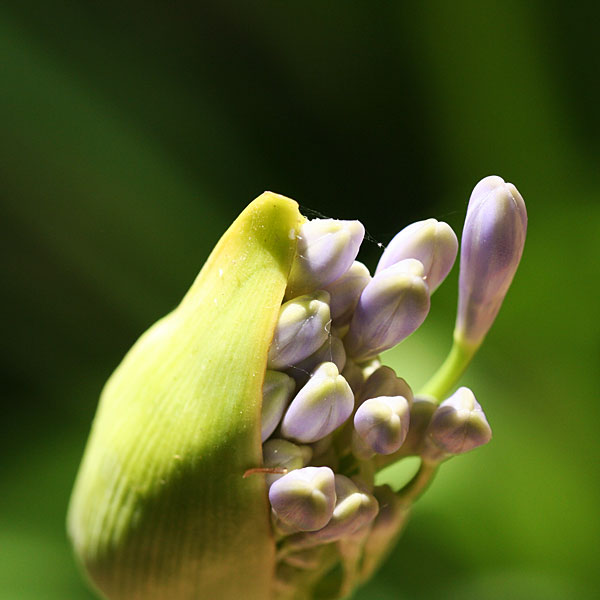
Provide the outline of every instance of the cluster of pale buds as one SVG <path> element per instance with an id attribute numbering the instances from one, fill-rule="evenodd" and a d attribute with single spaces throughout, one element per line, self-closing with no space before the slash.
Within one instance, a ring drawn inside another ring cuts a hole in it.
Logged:
<path id="1" fill-rule="evenodd" d="M 492 430 L 472 391 L 463 386 L 446 399 L 449 373 L 443 374 L 444 382 L 426 395 L 414 397 L 410 386 L 388 366 L 381 366 L 379 354 L 403 341 L 423 323 L 430 309 L 430 297 L 451 270 L 458 251 L 458 239 L 449 224 L 430 219 L 412 224 L 398 233 L 384 251 L 372 277 L 365 265 L 355 260 L 366 231 L 360 222 L 317 219 L 306 222 L 299 231 L 297 251 L 269 353 L 262 407 L 263 468 L 251 471 L 265 473 L 275 530 L 279 539 L 279 556 L 283 574 L 278 584 L 284 590 L 308 568 L 298 560 L 308 549 L 343 540 L 361 554 L 373 530 L 379 538 L 381 526 L 375 526 L 381 493 L 386 496 L 388 508 L 404 515 L 439 463 L 489 442 Z M 463 355 L 463 367 L 452 366 L 454 380 L 460 374 L 492 324 L 518 265 L 525 237 L 526 212 L 518 190 L 498 177 L 487 177 L 475 187 L 469 205 L 462 242 L 459 306 L 455 337 Z M 408 456 L 420 456 L 423 468 L 414 481 L 396 494 L 373 483 L 377 467 Z M 396 535 L 403 519 L 395 518 L 387 526 L 390 535 Z M 364 579 L 364 574 L 353 572 L 348 588 Z"/>

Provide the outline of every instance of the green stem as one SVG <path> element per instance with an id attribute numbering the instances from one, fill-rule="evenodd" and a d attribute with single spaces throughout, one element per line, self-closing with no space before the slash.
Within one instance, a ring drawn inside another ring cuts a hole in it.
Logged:
<path id="1" fill-rule="evenodd" d="M 434 375 L 430 379 L 418 394 L 431 396 L 439 402 L 446 397 L 455 386 L 474 356 L 479 346 L 470 344 L 459 339 L 455 333 L 452 347 L 448 355 L 445 360 Z"/>
<path id="2" fill-rule="evenodd" d="M 431 482 L 436 473 L 440 463 L 422 460 L 419 469 L 412 479 L 399 491 L 397 495 L 403 505 L 409 506 L 424 492 Z"/>

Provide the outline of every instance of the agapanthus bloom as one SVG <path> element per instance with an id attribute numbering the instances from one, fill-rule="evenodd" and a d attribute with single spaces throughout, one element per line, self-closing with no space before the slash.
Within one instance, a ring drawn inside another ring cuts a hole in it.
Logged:
<path id="1" fill-rule="evenodd" d="M 430 309 L 430 296 L 450 271 L 457 252 L 457 239 L 449 225 L 430 219 L 405 227 L 385 251 L 374 274 L 356 260 L 365 231 L 361 222 L 303 218 L 294 201 L 267 192 L 253 202 L 225 234 L 179 307 L 142 336 L 106 385 L 71 501 L 68 523 L 75 550 L 94 584 L 108 600 L 195 600 L 201 598 L 264 600 L 302 599 L 343 597 L 372 575 L 403 527 L 412 505 L 426 487 L 442 462 L 490 441 L 492 431 L 474 394 L 464 387 L 449 395 L 497 313 L 522 252 L 526 221 L 524 206 L 515 188 L 498 178 L 487 178 L 475 188 L 463 235 L 459 313 L 451 358 L 416 397 L 406 380 L 381 363 L 379 354 L 401 342 L 421 325 Z M 397 490 L 374 483 L 377 470 L 407 456 L 420 456 L 421 468 L 409 483 Z"/>

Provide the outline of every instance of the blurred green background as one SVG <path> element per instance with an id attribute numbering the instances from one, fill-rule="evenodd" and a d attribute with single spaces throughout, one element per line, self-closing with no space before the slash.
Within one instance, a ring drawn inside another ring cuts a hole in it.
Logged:
<path id="1" fill-rule="evenodd" d="M 382 243 L 411 221 L 436 216 L 460 230 L 470 190 L 481 177 L 496 173 L 515 183 L 528 204 L 530 227 L 522 265 L 488 340 L 464 379 L 485 408 L 496 435 L 491 445 L 447 464 L 416 509 L 399 546 L 374 581 L 358 593 L 358 599 L 565 599 L 597 597 L 600 488 L 598 480 L 599 368 L 598 274 L 600 221 L 599 4 L 589 2 L 269 2 L 89 2 L 6 0 L 0 8 L 0 206 L 2 225 L 3 391 L 0 445 L 0 599 L 5 600 L 91 599 L 76 569 L 63 528 L 67 502 L 102 384 L 138 335 L 179 301 L 220 234 L 250 200 L 268 188 L 328 216 L 361 219 L 371 236 L 361 258 L 373 267 Z M 431 316 L 419 332 L 389 356 L 389 362 L 418 389 L 448 350 L 456 305 L 456 272 L 433 298 Z"/>

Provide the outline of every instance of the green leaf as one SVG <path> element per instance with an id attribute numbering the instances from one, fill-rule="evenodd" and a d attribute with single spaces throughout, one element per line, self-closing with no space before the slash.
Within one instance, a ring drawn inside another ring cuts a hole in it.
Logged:
<path id="1" fill-rule="evenodd" d="M 109 599 L 182 600 L 205 598 L 261 600 L 269 597 L 273 574 L 275 549 L 269 522 L 269 509 L 264 480 L 261 476 L 242 478 L 246 469 L 261 465 L 260 417 L 263 381 L 268 352 L 295 249 L 295 233 L 302 220 L 295 201 L 267 192 L 250 204 L 220 240 L 181 304 L 142 335 L 109 380 L 103 392 L 69 508 L 68 527 L 76 552 L 94 585 Z"/>

